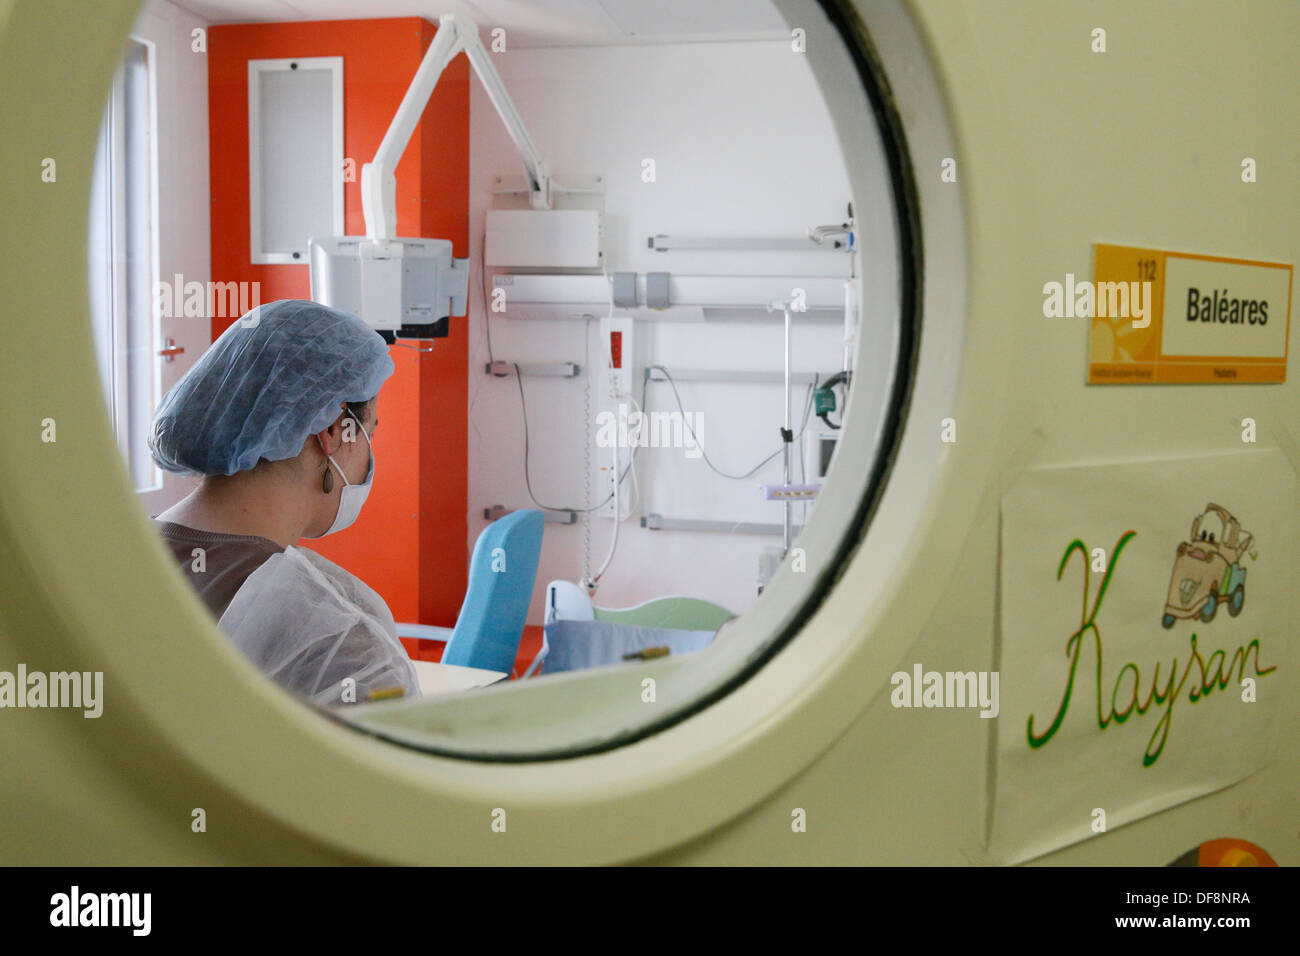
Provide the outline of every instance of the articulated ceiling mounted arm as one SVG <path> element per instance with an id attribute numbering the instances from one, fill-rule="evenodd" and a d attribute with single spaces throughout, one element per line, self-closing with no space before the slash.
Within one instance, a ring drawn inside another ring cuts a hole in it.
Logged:
<path id="1" fill-rule="evenodd" d="M 363 211 L 368 238 L 384 240 L 393 238 L 396 228 L 395 169 L 444 69 L 459 52 L 464 51 L 523 158 L 533 209 L 551 208 L 551 181 L 545 162 L 537 150 L 478 36 L 476 23 L 451 14 L 445 14 L 440 18 L 438 30 L 373 160 L 363 166 L 361 180 Z"/>

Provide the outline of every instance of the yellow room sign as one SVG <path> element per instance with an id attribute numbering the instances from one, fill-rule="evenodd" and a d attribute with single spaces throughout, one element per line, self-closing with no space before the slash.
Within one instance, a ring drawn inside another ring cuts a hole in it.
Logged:
<path id="1" fill-rule="evenodd" d="M 1094 246 L 1094 281 L 1080 283 L 1079 302 L 1066 302 L 1078 316 L 1090 318 L 1088 384 L 1281 383 L 1286 377 L 1293 265 L 1102 244 Z"/>

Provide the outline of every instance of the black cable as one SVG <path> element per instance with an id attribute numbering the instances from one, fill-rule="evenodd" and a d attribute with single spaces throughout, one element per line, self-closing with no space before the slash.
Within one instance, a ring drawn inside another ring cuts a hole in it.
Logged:
<path id="1" fill-rule="evenodd" d="M 662 372 L 672 389 L 684 422 L 695 441 L 705 462 L 711 470 L 723 477 L 733 480 L 745 480 L 753 475 L 782 453 L 784 444 L 748 472 L 742 475 L 731 475 L 720 470 L 712 463 L 686 417 L 685 410 L 673 378 L 666 368 L 661 365 L 647 366 L 646 373 L 648 378 L 649 370 L 656 369 Z M 801 426 L 796 438 L 801 438 L 806 430 L 812 400 L 819 378 L 819 373 L 815 373 L 806 401 Z"/>
<path id="2" fill-rule="evenodd" d="M 545 505 L 538 501 L 531 487 L 530 470 L 529 466 L 530 452 L 529 428 L 526 409 L 526 403 L 522 383 L 522 376 L 517 363 L 511 363 L 515 370 L 521 404 L 524 429 L 524 466 L 526 489 L 531 500 L 536 507 L 547 510 L 580 514 L 596 512 L 614 498 L 612 491 L 599 503 L 589 508 L 576 508 Z M 634 464 L 639 445 L 633 448 L 628 464 L 621 473 L 618 483 L 619 487 Z M 645 384 L 643 380 L 643 403 L 645 398 Z M 584 374 L 590 374 L 589 370 L 584 370 Z M 589 436 L 584 436 L 584 440 L 589 440 Z"/>
<path id="3" fill-rule="evenodd" d="M 486 278 L 486 260 L 485 255 L 486 233 L 486 224 L 485 222 L 481 244 L 480 267 L 480 281 L 484 311 L 484 317 L 490 364 L 495 365 L 490 327 L 492 310 L 487 291 Z"/>
<path id="4" fill-rule="evenodd" d="M 671 373 L 662 364 L 645 367 L 643 374 L 641 407 L 643 428 L 649 414 L 645 409 L 651 370 L 657 369 L 663 373 L 673 391 L 684 422 L 708 466 L 720 476 L 733 480 L 745 480 L 781 454 L 783 447 L 779 448 L 744 475 L 730 475 L 717 469 L 708 457 L 691 427 Z M 530 461 L 530 439 L 525 396 L 522 384 L 522 376 L 518 363 L 511 363 L 515 369 L 524 429 L 524 468 L 526 489 L 531 501 L 537 507 L 546 510 L 579 514 L 597 512 L 615 497 L 612 490 L 601 502 L 588 508 L 561 507 L 543 504 L 536 497 L 531 486 Z M 820 379 L 820 373 L 814 373 L 813 383 L 809 386 L 799 432 L 794 437 L 801 439 L 806 430 L 816 388 Z M 621 486 L 634 464 L 641 445 L 638 440 L 634 445 L 628 464 L 621 473 L 617 485 Z M 584 374 L 590 374 L 590 369 L 583 369 Z M 590 436 L 584 436 L 584 440 L 589 440 Z"/>

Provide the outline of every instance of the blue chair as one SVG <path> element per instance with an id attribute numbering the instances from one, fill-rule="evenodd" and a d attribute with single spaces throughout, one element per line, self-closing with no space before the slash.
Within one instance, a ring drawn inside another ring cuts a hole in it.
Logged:
<path id="1" fill-rule="evenodd" d="M 520 510 L 512 512 L 488 525 L 478 538 L 471 558 L 466 596 L 453 629 L 403 623 L 398 625 L 398 636 L 447 641 L 441 663 L 512 673 L 522 638 L 539 562 L 544 523 L 541 510 Z"/>

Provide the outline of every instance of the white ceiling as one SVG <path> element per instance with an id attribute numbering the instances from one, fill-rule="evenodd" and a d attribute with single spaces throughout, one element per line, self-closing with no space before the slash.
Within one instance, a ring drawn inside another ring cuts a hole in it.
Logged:
<path id="1" fill-rule="evenodd" d="M 420 16 L 434 22 L 444 13 L 463 15 L 478 23 L 483 34 L 495 27 L 505 27 L 508 46 L 516 48 L 579 45 L 603 45 L 769 39 L 789 36 L 788 27 L 769 0 L 170 0 L 177 5 L 212 23 L 282 22 Z"/>

